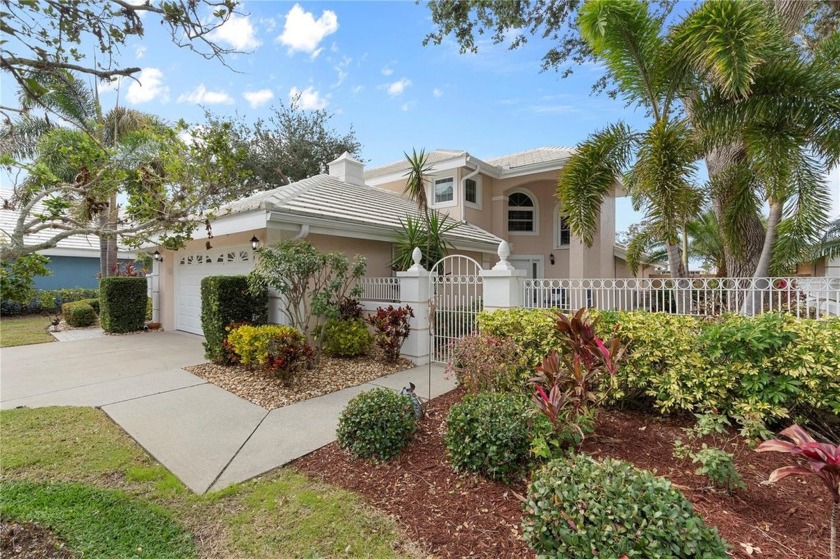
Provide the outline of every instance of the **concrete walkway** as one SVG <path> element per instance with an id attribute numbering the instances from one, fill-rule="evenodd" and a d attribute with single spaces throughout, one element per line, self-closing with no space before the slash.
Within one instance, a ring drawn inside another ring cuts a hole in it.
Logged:
<path id="1" fill-rule="evenodd" d="M 274 410 L 270 412 L 180 369 L 184 366 L 203 362 L 202 338 L 188 334 L 167 332 L 96 338 L 58 344 L 46 344 L 0 349 L 0 408 L 7 409 L 20 406 L 79 405 L 99 407 L 193 491 L 200 494 L 252 478 L 289 462 L 333 441 L 340 412 L 353 396 L 378 386 L 399 390 L 413 381 L 420 396 L 427 397 L 429 368 L 424 366 L 387 376 L 368 383 Z M 432 398 L 454 388 L 454 379 L 445 379 L 442 367 L 432 367 Z"/>
<path id="2" fill-rule="evenodd" d="M 73 341 L 77 341 L 85 339 L 91 339 L 105 337 L 105 334 L 102 328 L 83 328 L 81 329 L 75 329 L 56 332 L 48 330 L 51 335 L 59 342 Z"/>

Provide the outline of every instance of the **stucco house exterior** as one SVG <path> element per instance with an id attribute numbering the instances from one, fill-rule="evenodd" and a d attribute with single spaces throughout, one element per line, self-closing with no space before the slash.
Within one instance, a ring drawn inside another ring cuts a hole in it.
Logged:
<path id="1" fill-rule="evenodd" d="M 328 165 L 330 172 L 244 198 L 221 208 L 212 222 L 212 238 L 197 238 L 176 252 L 157 247 L 163 257 L 155 265 L 160 323 L 166 328 L 201 334 L 200 282 L 206 276 L 245 274 L 253 268 L 255 255 L 251 241 L 266 245 L 289 239 L 306 239 L 318 249 L 364 255 L 368 261 L 367 276 L 392 276 L 393 241 L 406 215 L 421 217 L 414 202 L 403 195 L 408 163 L 401 161 L 369 170 L 346 153 Z M 481 160 L 464 151 L 438 150 L 428 153 L 431 166 L 429 199 L 432 207 L 462 223 L 447 235 L 457 253 L 470 256 L 486 268 L 494 265 L 499 242 L 507 239 L 512 247 L 511 263 L 534 278 L 599 278 L 632 277 L 626 265 L 622 248 L 615 245 L 615 197 L 607 199 L 600 216 L 600 231 L 592 247 L 585 247 L 569 230 L 559 216 L 554 196 L 557 174 L 572 152 L 569 148 L 544 147 L 490 160 Z M 271 299 L 270 317 L 273 322 L 284 322 L 278 299 Z"/>

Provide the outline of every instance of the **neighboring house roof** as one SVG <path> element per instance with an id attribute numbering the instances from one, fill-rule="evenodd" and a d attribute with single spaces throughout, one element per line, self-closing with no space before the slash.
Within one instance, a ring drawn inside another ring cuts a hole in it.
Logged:
<path id="1" fill-rule="evenodd" d="M 224 206 L 217 212 L 218 216 L 266 209 L 281 216 L 297 216 L 315 220 L 324 220 L 337 226 L 341 224 L 351 224 L 392 232 L 400 228 L 400 220 L 404 221 L 407 215 L 420 219 L 422 215 L 413 201 L 396 193 L 368 186 L 350 184 L 329 175 L 317 175 L 307 179 L 268 191 L 262 192 Z M 462 223 L 446 236 L 457 246 L 466 244 L 486 250 L 495 251 L 502 239 L 472 224 Z"/>
<path id="2" fill-rule="evenodd" d="M 98 237 L 91 235 L 86 236 L 77 235 L 63 239 L 58 242 L 57 246 L 40 252 L 46 255 L 82 256 L 99 258 L 100 244 Z M 20 213 L 18 209 L 6 209 L 0 205 L 0 237 L 8 238 L 9 233 L 15 229 Z M 54 230 L 46 229 L 24 238 L 24 245 L 29 246 L 39 244 L 49 240 L 56 234 Z M 47 211 L 42 203 L 38 203 L 33 208 L 32 215 Z M 12 197 L 12 192 L 7 190 L 0 190 L 0 199 L 7 200 Z M 125 247 L 120 247 L 120 253 L 128 251 Z"/>
<path id="3" fill-rule="evenodd" d="M 496 178 L 500 178 L 530 170 L 534 172 L 562 167 L 574 152 L 573 148 L 565 147 L 546 146 L 488 159 L 480 159 L 463 150 L 437 149 L 427 153 L 427 165 L 432 166 L 442 166 L 447 162 L 466 164 L 468 159 L 473 163 L 480 166 L 484 172 Z M 364 176 L 366 181 L 376 182 L 383 177 L 395 178 L 408 172 L 409 168 L 408 162 L 405 158 L 379 167 L 366 170 Z"/>

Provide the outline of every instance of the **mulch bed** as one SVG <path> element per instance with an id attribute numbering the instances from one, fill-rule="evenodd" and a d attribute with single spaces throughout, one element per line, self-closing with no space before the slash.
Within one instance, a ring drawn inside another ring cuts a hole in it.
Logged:
<path id="1" fill-rule="evenodd" d="M 510 487 L 471 476 L 458 475 L 448 464 L 443 443 L 446 415 L 451 405 L 463 397 L 460 388 L 431 401 L 425 418 L 420 422 L 415 438 L 401 456 L 388 463 L 377 465 L 353 458 L 333 443 L 293 463 L 293 467 L 309 475 L 361 494 L 374 506 L 394 516 L 412 538 L 424 545 L 436 556 L 446 558 L 465 557 L 522 558 L 535 556 L 520 539 L 521 507 L 515 494 L 524 495 L 527 489 L 524 479 Z M 695 475 L 691 464 L 681 463 L 673 459 L 673 439 L 685 436 L 681 429 L 690 423 L 633 412 L 603 410 L 599 416 L 596 431 L 583 445 L 583 451 L 597 457 L 613 457 L 629 461 L 644 469 L 655 469 L 678 487 L 710 525 L 715 526 L 732 546 L 731 556 L 742 558 L 828 558 L 829 517 L 830 505 L 825 488 L 815 479 L 789 478 L 771 486 L 761 484 L 775 468 L 791 464 L 791 458 L 775 453 L 757 454 L 736 441 L 727 449 L 735 454 L 737 467 L 748 487 L 731 495 L 710 489 L 705 479 Z"/>
<path id="2" fill-rule="evenodd" d="M 323 356 L 318 367 L 295 373 L 288 383 L 284 383 L 277 375 L 261 370 L 251 370 L 243 366 L 223 366 L 210 363 L 184 367 L 187 371 L 200 377 L 267 410 L 275 409 L 374 380 L 383 376 L 401 371 L 413 367 L 411 361 L 401 358 L 395 363 L 386 363 L 374 356 L 369 357 L 347 358 L 334 358 Z"/>
<path id="3" fill-rule="evenodd" d="M 63 543 L 49 530 L 33 523 L 21 523 L 9 521 L 0 521 L 0 555 L 4 558 L 29 559 L 71 559 L 75 556 L 64 547 Z"/>

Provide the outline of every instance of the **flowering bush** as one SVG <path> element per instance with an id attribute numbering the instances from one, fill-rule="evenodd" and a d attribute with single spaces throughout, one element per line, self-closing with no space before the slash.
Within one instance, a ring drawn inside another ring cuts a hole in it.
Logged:
<path id="1" fill-rule="evenodd" d="M 413 311 L 410 306 L 396 308 L 390 305 L 386 308 L 378 307 L 376 313 L 368 316 L 367 320 L 375 329 L 375 339 L 377 346 L 383 351 L 386 362 L 395 362 L 400 356 L 401 348 L 410 331 L 409 319 L 414 317 Z"/>
<path id="2" fill-rule="evenodd" d="M 459 384 L 471 393 L 483 391 L 521 391 L 526 384 L 528 371 L 524 361 L 519 355 L 518 347 L 511 339 L 481 334 L 473 334 L 460 339 L 453 344 L 452 357 L 446 368 L 447 375 L 454 374 Z"/>

